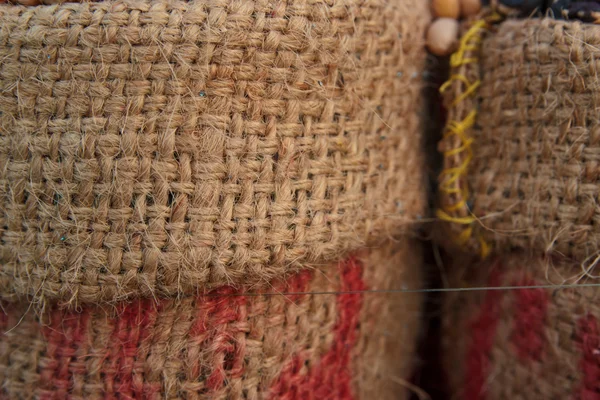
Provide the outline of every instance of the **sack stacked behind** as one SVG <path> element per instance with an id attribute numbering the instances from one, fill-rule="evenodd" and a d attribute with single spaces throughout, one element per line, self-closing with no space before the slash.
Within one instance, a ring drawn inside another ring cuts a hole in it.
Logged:
<path id="1" fill-rule="evenodd" d="M 452 246 L 454 261 L 449 273 L 452 287 L 483 288 L 474 292 L 461 292 L 447 295 L 444 304 L 444 345 L 446 369 L 452 396 L 462 399 L 591 399 L 600 397 L 600 360 L 597 349 L 600 343 L 598 291 L 596 287 L 548 288 L 529 288 L 534 286 L 594 283 L 597 276 L 595 270 L 600 242 L 598 234 L 598 135 L 600 124 L 596 108 L 600 93 L 597 78 L 597 62 L 600 27 L 576 22 L 532 19 L 504 22 L 489 29 L 482 44 L 476 71 L 481 80 L 473 104 L 478 116 L 469 134 L 473 157 L 467 163 L 465 186 L 470 194 L 463 204 L 465 215 L 474 216 L 470 236 L 459 248 Z M 466 225 L 453 222 L 445 224 L 447 238 L 457 238 Z M 482 262 L 472 262 L 473 255 L 482 253 L 482 242 L 492 255 Z M 440 146 L 448 151 L 449 141 Z"/>
<path id="2" fill-rule="evenodd" d="M 540 288 L 538 286 L 593 283 L 592 279 L 584 274 L 577 263 L 514 251 L 477 264 L 461 264 L 457 259 L 453 266 L 452 285 L 464 287 L 524 287 L 520 289 L 490 290 L 456 293 L 446 296 L 444 304 L 443 331 L 444 362 L 452 398 L 471 400 L 536 399 L 592 399 L 600 397 L 600 359 L 597 354 L 600 343 L 600 310 L 598 287 Z"/>

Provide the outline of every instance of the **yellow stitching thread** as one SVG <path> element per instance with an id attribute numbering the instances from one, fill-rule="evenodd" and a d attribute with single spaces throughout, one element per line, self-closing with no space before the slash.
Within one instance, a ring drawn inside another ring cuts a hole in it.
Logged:
<path id="1" fill-rule="evenodd" d="M 477 81 L 470 85 L 469 85 L 467 89 L 463 94 L 453 101 L 452 106 L 455 106 L 464 100 L 468 97 L 474 94 L 479 87 L 482 81 L 478 80 Z"/>
<path id="2" fill-rule="evenodd" d="M 456 204 L 448 205 L 443 204 L 441 209 L 437 209 L 437 217 L 441 220 L 465 226 L 463 230 L 455 239 L 460 246 L 465 245 L 473 235 L 473 225 L 478 219 L 473 215 L 462 217 L 453 216 L 452 213 L 467 206 L 467 200 L 469 196 L 469 189 L 467 185 L 460 187 L 460 180 L 467 174 L 467 170 L 473 156 L 471 145 L 474 140 L 468 136 L 468 131 L 474 126 L 478 111 L 474 109 L 461 121 L 448 121 L 445 129 L 444 138 L 454 135 L 459 138 L 460 146 L 444 152 L 444 157 L 455 156 L 464 154 L 464 160 L 458 167 L 448 168 L 441 172 L 439 190 L 444 194 L 449 195 L 461 193 L 462 197 Z M 459 49 L 450 57 L 450 66 L 454 68 L 479 62 L 478 57 L 466 57 L 466 53 L 478 51 L 481 46 L 484 34 L 487 30 L 490 22 L 500 21 L 499 15 L 495 14 L 489 18 L 476 21 L 460 40 Z M 461 82 L 465 88 L 464 92 L 453 101 L 450 107 L 454 107 L 466 99 L 475 95 L 481 83 L 479 79 L 472 83 L 465 75 L 453 74 L 440 88 L 440 92 L 445 92 L 456 81 Z M 480 256 L 485 259 L 490 251 L 490 247 L 480 234 L 476 234 L 480 247 Z"/>

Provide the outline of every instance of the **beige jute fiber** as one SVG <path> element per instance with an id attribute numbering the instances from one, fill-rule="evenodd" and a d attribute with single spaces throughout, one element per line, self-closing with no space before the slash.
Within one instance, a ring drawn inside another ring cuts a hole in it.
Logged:
<path id="1" fill-rule="evenodd" d="M 594 276 L 583 274 L 579 264 L 523 252 L 514 252 L 492 257 L 475 265 L 454 261 L 449 278 L 451 287 L 523 286 L 528 288 L 516 290 L 497 290 L 470 292 L 457 292 L 446 295 L 443 302 L 443 342 L 444 362 L 452 399 L 492 400 L 527 399 L 594 399 L 600 397 L 600 360 L 597 352 L 600 347 L 600 291 L 594 287 L 577 287 L 557 289 L 531 288 L 536 285 L 558 285 L 596 282 Z"/>
<path id="2" fill-rule="evenodd" d="M 179 300 L 165 299 L 155 304 L 150 300 L 137 300 L 111 308 L 88 304 L 75 311 L 50 308 L 38 319 L 32 311 L 27 312 L 28 305 L 6 307 L 0 314 L 0 327 L 5 334 L 0 337 L 0 397 L 5 398 L 71 398 L 94 399 L 119 398 L 169 399 L 366 399 L 408 399 L 410 392 L 404 384 L 412 372 L 414 350 L 419 328 L 422 296 L 418 293 L 400 294 L 390 297 L 383 294 L 232 296 L 241 292 L 221 288 L 207 296 L 192 297 Z M 403 286 L 411 290 L 422 286 L 421 268 L 422 261 L 419 243 L 405 240 L 365 252 L 349 259 L 319 270 L 301 272 L 284 283 L 273 282 L 273 290 L 282 292 L 358 290 L 362 288 L 385 289 Z"/>
<path id="3" fill-rule="evenodd" d="M 464 247 L 471 252 L 479 252 L 478 236 L 498 250 L 517 247 L 572 256 L 580 261 L 596 256 L 600 248 L 600 210 L 598 206 L 598 179 L 600 175 L 600 120 L 596 108 L 600 100 L 600 88 L 597 77 L 599 65 L 595 60 L 600 57 L 600 27 L 587 24 L 544 19 L 538 20 L 505 21 L 484 39 L 481 54 L 476 54 L 481 81 L 476 100 L 477 120 L 469 132 L 473 157 L 465 174 L 470 194 L 457 212 L 458 217 L 472 215 L 477 219 L 471 226 L 474 232 Z M 465 227 L 455 223 L 446 223 L 446 237 L 458 235 Z M 451 150 L 457 143 L 446 142 L 440 146 L 446 151 Z M 446 198 L 446 204 L 459 204 L 454 199 Z"/>
<path id="4" fill-rule="evenodd" d="M 40 301 L 55 299 L 71 303 L 111 301 L 137 297 L 188 294 L 226 284 L 264 283 L 312 264 L 336 259 L 347 252 L 410 230 L 425 208 L 425 182 L 419 116 L 424 57 L 423 32 L 429 20 L 428 4 L 420 0 L 384 1 L 341 0 L 308 2 L 301 0 L 282 2 L 228 0 L 220 1 L 116 1 L 32 7 L 0 6 L 0 294 L 4 299 L 27 294 Z"/>

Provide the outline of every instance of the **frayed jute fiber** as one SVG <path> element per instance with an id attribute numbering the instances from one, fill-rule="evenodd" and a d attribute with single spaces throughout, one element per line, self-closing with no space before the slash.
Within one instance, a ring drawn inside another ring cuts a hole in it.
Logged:
<path id="1" fill-rule="evenodd" d="M 2 398 L 88 399 L 111 398 L 180 399 L 408 399 L 409 392 L 405 385 L 411 374 L 415 342 L 418 337 L 422 296 L 418 293 L 405 293 L 392 295 L 355 293 L 368 289 L 418 288 L 422 286 L 421 270 L 422 260 L 418 243 L 407 240 L 357 254 L 328 268 L 299 272 L 285 282 L 272 282 L 271 292 L 284 294 L 243 296 L 244 290 L 224 286 L 206 295 L 178 300 L 166 299 L 155 302 L 149 299 L 137 300 L 111 308 L 85 304 L 78 310 L 48 309 L 40 318 L 27 309 L 27 304 L 17 308 L 13 303 L 0 314 L 0 391 Z M 327 295 L 290 294 L 322 291 L 346 291 L 355 292 Z"/>
<path id="2" fill-rule="evenodd" d="M 470 55 L 474 61 L 471 70 L 480 83 L 464 106 L 477 112 L 472 127 L 466 131 L 463 142 L 450 135 L 439 147 L 447 154 L 446 168 L 465 165 L 460 188 L 442 198 L 441 208 L 448 211 L 445 236 L 463 239 L 459 243 L 466 251 L 481 253 L 482 243 L 501 252 L 507 249 L 517 247 L 569 256 L 581 261 L 597 255 L 600 248 L 600 210 L 598 206 L 598 181 L 600 174 L 600 118 L 597 111 L 600 95 L 597 60 L 600 56 L 600 26 L 546 19 L 535 20 L 505 21 L 483 36 L 482 52 Z M 448 101 L 453 102 L 469 88 L 462 84 L 462 91 L 455 92 Z M 460 151 L 467 143 L 470 152 Z"/>
<path id="3" fill-rule="evenodd" d="M 187 295 L 222 286 L 261 283 L 292 274 L 308 264 L 335 260 L 348 252 L 409 230 L 426 205 L 422 143 L 419 125 L 421 77 L 425 55 L 422 35 L 429 20 L 428 3 L 420 0 L 386 1 L 341 0 L 308 2 L 301 0 L 281 2 L 225 0 L 221 1 L 117 1 L 32 7 L 0 6 L 0 295 L 5 299 L 31 296 L 36 301 L 58 300 L 72 304 L 114 302 L 129 298 Z"/>
<path id="4" fill-rule="evenodd" d="M 576 287 L 556 289 L 529 288 L 516 290 L 498 290 L 452 293 L 447 295 L 444 302 L 443 323 L 445 367 L 453 399 L 477 400 L 540 399 L 571 399 L 588 400 L 600 398 L 600 313 L 599 292 L 597 287 Z M 450 279 L 452 286 L 468 287 L 557 285 L 595 282 L 590 275 L 583 275 L 579 264 L 513 252 L 500 257 L 493 257 L 475 266 L 466 264 L 462 265 L 456 260 Z"/>

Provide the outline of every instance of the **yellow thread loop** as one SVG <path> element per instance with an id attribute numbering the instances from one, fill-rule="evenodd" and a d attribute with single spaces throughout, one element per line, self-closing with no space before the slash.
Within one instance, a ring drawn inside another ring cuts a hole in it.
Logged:
<path id="1" fill-rule="evenodd" d="M 448 214 L 442 210 L 437 209 L 437 217 L 442 220 L 455 223 L 464 225 L 468 225 L 476 221 L 476 219 L 475 218 L 471 216 L 467 217 L 453 217 Z"/>
<path id="2" fill-rule="evenodd" d="M 444 93 L 447 89 L 449 87 L 450 87 L 453 82 L 458 80 L 459 81 L 463 82 L 466 86 L 470 85 L 468 78 L 462 75 L 452 75 L 449 79 L 449 80 L 444 83 L 439 89 L 440 93 Z"/>
<path id="3" fill-rule="evenodd" d="M 456 99 L 454 101 L 451 106 L 455 106 L 466 99 L 468 97 L 474 94 L 479 87 L 482 81 L 478 80 L 476 81 L 470 85 L 468 87 L 464 93 Z"/>
<path id="4" fill-rule="evenodd" d="M 446 157 L 451 156 L 462 153 L 464 151 L 469 148 L 473 141 L 473 138 L 468 138 L 463 145 L 455 149 L 447 151 L 443 153 Z"/>
<path id="5" fill-rule="evenodd" d="M 460 40 L 459 49 L 450 57 L 450 65 L 453 69 L 464 65 L 478 62 L 478 58 L 465 58 L 465 53 L 476 51 L 478 50 L 483 39 L 483 34 L 488 25 L 485 20 L 481 20 L 474 23 L 471 27 Z"/>
<path id="6" fill-rule="evenodd" d="M 472 214 L 464 217 L 456 216 L 458 210 L 468 209 L 467 200 L 470 196 L 468 186 L 464 179 L 473 156 L 472 147 L 473 139 L 468 133 L 475 123 L 478 112 L 474 109 L 461 121 L 452 120 L 447 122 L 443 137 L 457 136 L 460 146 L 443 152 L 445 158 L 456 157 L 463 162 L 458 166 L 444 169 L 440 175 L 440 192 L 450 197 L 456 194 L 458 202 L 451 204 L 443 204 L 441 209 L 437 209 L 437 216 L 440 220 L 464 226 L 461 232 L 454 240 L 460 245 L 466 245 L 473 235 L 473 224 L 479 220 Z M 458 50 L 450 57 L 450 66 L 454 69 L 470 64 L 478 63 L 479 59 L 471 54 L 477 53 L 481 47 L 485 34 L 489 28 L 490 24 L 501 20 L 501 15 L 494 13 L 487 19 L 476 20 L 460 40 Z M 456 82 L 460 82 L 463 86 L 463 92 L 451 103 L 450 107 L 454 107 L 471 97 L 475 95 L 481 84 L 481 80 L 471 81 L 467 76 L 460 74 L 453 74 L 440 88 L 440 92 L 444 93 Z M 479 245 L 481 258 L 487 258 L 491 248 L 478 232 L 477 237 Z"/>

